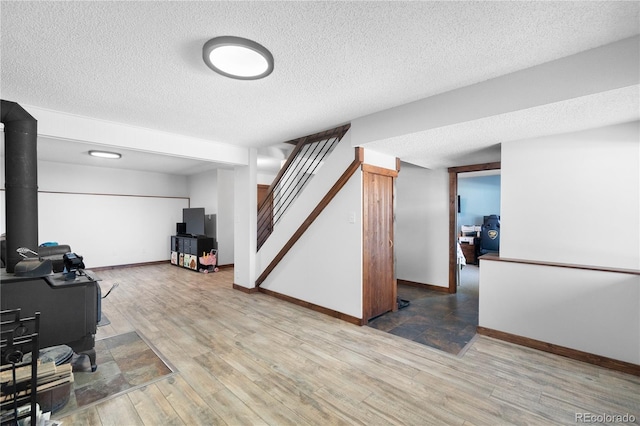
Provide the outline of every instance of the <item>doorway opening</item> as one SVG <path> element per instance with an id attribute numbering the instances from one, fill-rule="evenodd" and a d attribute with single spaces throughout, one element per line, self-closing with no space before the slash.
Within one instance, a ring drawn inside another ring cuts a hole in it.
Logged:
<path id="1" fill-rule="evenodd" d="M 448 260 L 444 257 L 449 243 L 455 250 L 448 258 L 454 260 L 453 286 L 443 287 L 398 279 L 397 293 L 398 298 L 411 301 L 409 306 L 392 313 L 388 313 L 369 322 L 369 326 L 455 355 L 462 356 L 475 337 L 478 323 L 479 279 L 479 268 L 476 260 L 469 257 L 470 263 L 461 270 L 457 270 L 458 214 L 458 172 L 465 173 L 493 170 L 494 175 L 500 168 L 500 162 L 491 164 L 469 166 L 453 171 L 453 190 L 449 191 L 450 207 L 449 216 L 451 241 L 446 242 L 446 232 L 442 234 L 442 245 L 440 250 L 444 251 L 440 264 L 446 269 Z M 428 199 L 424 198 L 419 200 L 412 199 L 412 209 L 427 204 L 422 202 Z M 450 176 L 441 175 L 444 180 L 451 176 L 452 170 L 448 170 Z M 465 197 L 461 197 L 463 208 Z M 443 278 L 447 278 L 445 269 Z M 415 188 L 409 185 L 409 189 Z M 444 210 L 445 219 L 447 214 Z"/>
<path id="2" fill-rule="evenodd" d="M 500 170 L 501 166 L 499 162 L 481 164 L 448 168 L 449 176 L 449 283 L 448 292 L 453 294 L 457 292 L 460 281 L 460 263 L 458 253 L 458 248 L 460 233 L 460 226 L 464 224 L 458 224 L 458 212 L 461 211 L 458 198 L 459 188 L 459 174 L 464 173 L 493 171 Z"/>

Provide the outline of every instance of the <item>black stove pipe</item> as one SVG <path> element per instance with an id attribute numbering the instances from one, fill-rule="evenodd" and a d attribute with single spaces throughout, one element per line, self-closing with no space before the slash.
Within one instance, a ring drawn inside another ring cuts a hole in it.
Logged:
<path id="1" fill-rule="evenodd" d="M 38 198 L 37 175 L 37 121 L 18 104 L 10 101 L 1 100 L 0 110 L 1 120 L 4 124 L 5 144 L 5 171 L 6 245 L 6 271 L 13 274 L 16 264 L 23 258 L 16 252 L 16 248 L 25 247 L 38 252 Z"/>

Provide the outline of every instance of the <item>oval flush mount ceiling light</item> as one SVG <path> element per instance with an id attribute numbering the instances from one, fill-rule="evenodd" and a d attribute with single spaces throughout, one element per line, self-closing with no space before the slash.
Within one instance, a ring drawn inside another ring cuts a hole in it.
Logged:
<path id="1" fill-rule="evenodd" d="M 223 36 L 214 38 L 206 42 L 203 47 L 203 59 L 207 66 L 218 73 L 230 78 L 245 80 L 252 80 L 264 78 L 272 72 L 274 67 L 274 60 L 272 54 L 263 46 L 251 40 L 232 36 Z"/>
<path id="2" fill-rule="evenodd" d="M 103 151 L 90 150 L 88 153 L 92 156 L 103 158 L 114 159 L 118 159 L 122 157 L 123 156 L 119 153 Z"/>

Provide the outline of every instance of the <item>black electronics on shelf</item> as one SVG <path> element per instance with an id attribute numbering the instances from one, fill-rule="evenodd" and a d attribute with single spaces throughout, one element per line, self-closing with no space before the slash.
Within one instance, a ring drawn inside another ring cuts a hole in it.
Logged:
<path id="1" fill-rule="evenodd" d="M 193 236 L 205 236 L 205 208 L 183 208 L 183 223 L 185 223 L 185 232 L 183 233 Z"/>

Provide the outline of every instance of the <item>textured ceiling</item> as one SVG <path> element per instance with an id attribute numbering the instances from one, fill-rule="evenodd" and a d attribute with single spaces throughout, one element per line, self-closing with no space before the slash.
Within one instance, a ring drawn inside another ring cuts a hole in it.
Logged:
<path id="1" fill-rule="evenodd" d="M 360 2 L 159 2 L 15 2 L 1 1 L 1 98 L 39 107 L 242 146 L 264 147 L 336 126 L 359 117 L 547 62 L 638 34 L 638 2 Z M 212 72 L 201 60 L 201 47 L 210 37 L 232 35 L 253 39 L 270 49 L 275 58 L 275 71 L 266 79 L 255 81 L 230 80 Z M 495 141 L 480 141 L 468 152 L 457 152 L 454 143 L 441 142 L 437 165 L 453 164 L 458 156 L 491 151 Z M 409 158 L 420 147 L 408 138 L 401 143 Z M 482 126 L 500 123 L 480 122 Z"/>
<path id="2" fill-rule="evenodd" d="M 499 114 L 484 118 L 377 141 L 367 145 L 369 148 L 383 152 L 392 150 L 395 155 L 408 162 L 432 169 L 468 164 L 499 161 L 500 157 L 500 146 L 496 139 L 499 135 L 500 141 L 509 141 L 577 131 L 638 120 L 640 100 L 637 86 L 630 87 L 545 105 L 506 114 Z"/>

